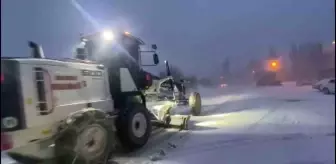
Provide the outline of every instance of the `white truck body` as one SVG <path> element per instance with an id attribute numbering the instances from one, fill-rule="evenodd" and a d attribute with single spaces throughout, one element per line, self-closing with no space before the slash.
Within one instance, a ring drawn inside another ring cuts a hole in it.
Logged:
<path id="1" fill-rule="evenodd" d="M 6 133 L 10 138 L 12 145 L 11 149 L 27 155 L 34 155 L 39 154 L 44 157 L 49 153 L 41 151 L 41 141 L 50 137 L 56 133 L 59 122 L 65 119 L 69 114 L 90 106 L 97 109 L 101 109 L 105 111 L 113 112 L 114 108 L 112 99 L 109 90 L 108 73 L 98 64 L 54 60 L 46 59 L 24 58 L 16 58 L 14 59 L 7 59 L 15 62 L 18 68 L 19 72 L 11 72 L 12 74 L 16 73 L 20 74 L 18 81 L 21 88 L 22 110 L 24 124 L 21 129 L 15 130 L 5 130 L 11 129 L 18 125 L 18 118 L 12 116 L 2 117 L 2 126 Z M 127 90 L 134 90 L 134 84 L 123 83 L 122 89 Z M 40 98 L 38 93 L 43 84 L 45 101 Z M 121 78 L 129 78 L 129 71 L 126 69 L 121 71 L 122 75 Z M 17 110 L 7 107 L 2 110 Z M 46 110 L 40 107 L 44 104 L 46 105 Z M 2 84 L 2 88 L 7 86 Z M 6 75 L 3 80 L 6 81 Z M 6 68 L 2 68 L 3 72 Z"/>

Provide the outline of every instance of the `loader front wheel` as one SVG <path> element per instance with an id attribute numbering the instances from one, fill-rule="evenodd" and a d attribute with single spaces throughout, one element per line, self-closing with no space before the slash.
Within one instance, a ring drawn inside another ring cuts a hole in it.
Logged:
<path id="1" fill-rule="evenodd" d="M 191 112 L 192 115 L 195 116 L 199 116 L 201 113 L 201 109 L 202 107 L 200 94 L 196 92 L 192 92 L 189 97 L 189 105 Z"/>
<path id="2" fill-rule="evenodd" d="M 139 148 L 140 148 L 146 144 L 150 136 L 151 132 L 151 128 L 150 117 L 148 112 L 144 105 L 136 102 L 131 102 L 127 103 L 127 109 L 123 109 L 119 115 L 117 121 L 117 134 L 119 137 L 119 139 L 124 150 L 128 152 L 135 150 Z"/>

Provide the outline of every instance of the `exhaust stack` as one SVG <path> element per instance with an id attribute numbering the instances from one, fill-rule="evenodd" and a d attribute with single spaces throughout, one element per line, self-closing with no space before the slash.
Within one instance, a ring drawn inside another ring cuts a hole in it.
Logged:
<path id="1" fill-rule="evenodd" d="M 42 47 L 36 43 L 31 41 L 29 41 L 28 44 L 31 49 L 31 56 L 34 58 L 45 58 Z"/>

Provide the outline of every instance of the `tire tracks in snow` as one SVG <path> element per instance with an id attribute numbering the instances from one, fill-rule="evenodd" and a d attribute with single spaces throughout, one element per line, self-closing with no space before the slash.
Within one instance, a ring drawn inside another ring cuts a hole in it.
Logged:
<path id="1" fill-rule="evenodd" d="M 187 155 L 188 154 L 195 152 L 200 152 L 209 151 L 220 148 L 228 146 L 234 146 L 243 145 L 251 142 L 256 140 L 257 139 L 252 139 L 248 136 L 243 136 L 245 137 L 239 137 L 231 139 L 218 140 L 214 142 L 210 142 L 187 147 L 182 152 L 188 151 Z M 282 102 L 275 107 L 270 110 L 259 119 L 253 123 L 247 126 L 247 130 L 252 130 L 258 126 L 260 122 L 264 120 L 266 118 L 271 115 L 279 109 L 284 103 L 285 102 Z M 217 105 L 211 109 L 218 111 L 221 110 L 220 105 Z M 261 137 L 263 138 L 258 140 L 262 141 L 269 140 L 273 140 L 275 139 L 270 139 L 267 137 Z M 172 152 L 172 154 L 176 155 L 176 153 L 181 154 L 181 149 L 180 151 Z M 184 137 L 187 138 L 186 136 L 190 133 L 186 133 Z M 193 130 L 195 129 L 190 129 Z"/>
<path id="2" fill-rule="evenodd" d="M 313 139 L 317 137 L 335 137 L 335 133 L 330 133 L 318 135 L 306 135 L 298 133 L 298 134 L 292 133 L 294 134 L 285 134 L 262 136 L 254 137 L 256 136 L 248 137 L 238 137 L 234 139 L 219 140 L 212 142 L 204 143 L 196 145 L 183 147 L 184 146 L 178 147 L 175 151 L 168 154 L 167 157 L 173 157 L 175 158 L 181 156 L 189 156 L 207 152 L 212 151 L 223 148 L 227 149 L 238 146 L 245 146 L 248 144 L 264 144 L 270 142 L 280 141 L 283 142 L 295 140 L 306 140 Z"/>
<path id="3" fill-rule="evenodd" d="M 159 151 L 167 149 L 167 146 L 168 148 L 171 141 L 172 140 L 177 140 L 173 138 L 175 138 L 178 136 L 184 135 L 181 133 L 186 132 L 187 134 L 187 131 L 181 131 L 177 129 L 168 129 L 158 128 L 155 133 L 153 133 L 148 142 L 144 147 L 134 152 L 127 154 L 116 154 L 116 156 L 112 157 L 110 161 L 113 163 L 113 162 L 117 164 L 148 164 L 152 163 L 150 159 L 150 155 L 151 156 Z"/>
<path id="4" fill-rule="evenodd" d="M 264 120 L 269 116 L 276 112 L 277 110 L 285 104 L 285 102 L 281 102 L 281 103 L 276 106 L 277 107 L 272 108 L 265 114 L 259 119 L 255 122 L 247 127 L 247 130 L 253 130 Z"/>

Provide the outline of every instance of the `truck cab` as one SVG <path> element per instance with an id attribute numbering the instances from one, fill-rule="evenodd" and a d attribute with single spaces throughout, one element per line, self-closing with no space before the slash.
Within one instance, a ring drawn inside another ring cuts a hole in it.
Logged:
<path id="1" fill-rule="evenodd" d="M 119 95 L 123 92 L 120 87 L 120 80 L 113 80 L 115 79 L 119 79 L 119 68 L 128 68 L 133 79 L 136 85 L 137 90 L 144 90 L 152 85 L 152 80 L 149 73 L 148 73 L 142 69 L 141 54 L 140 46 L 145 44 L 142 40 L 134 36 L 127 32 L 113 32 L 109 30 L 107 30 L 100 32 L 91 34 L 81 37 L 80 48 L 77 48 L 76 55 L 81 57 L 84 56 L 88 59 L 95 61 L 104 65 L 108 71 L 109 77 L 110 91 L 113 98 L 116 102 L 116 108 L 119 108 L 119 102 L 122 102 L 121 97 L 115 95 Z M 156 45 L 152 45 L 152 50 L 146 52 L 153 52 L 153 65 L 149 66 L 154 66 L 159 63 L 158 56 L 156 53 Z"/>

